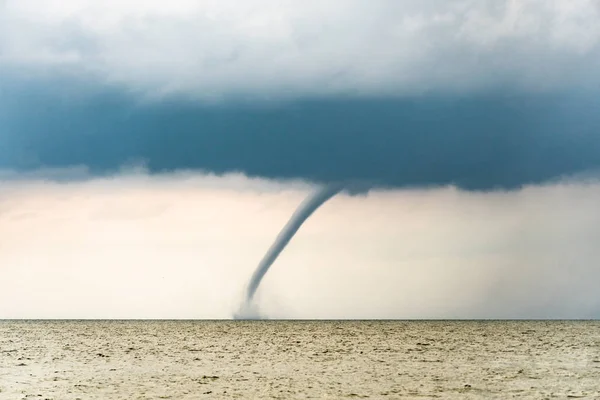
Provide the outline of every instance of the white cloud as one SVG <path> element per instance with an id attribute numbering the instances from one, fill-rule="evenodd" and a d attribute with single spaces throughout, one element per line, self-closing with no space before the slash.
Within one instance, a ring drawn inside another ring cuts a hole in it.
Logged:
<path id="1" fill-rule="evenodd" d="M 241 2 L 236 0 L 173 0 L 169 1 L 117 0 L 99 2 L 92 0 L 6 0 L 0 11 L 0 63 L 6 68 L 32 74 L 53 72 L 69 73 L 120 85 L 149 94 L 179 93 L 207 99 L 231 95 L 289 96 L 335 94 L 412 94 L 427 91 L 467 91 L 498 87 L 528 90 L 553 89 L 574 86 L 598 86 L 600 78 L 600 3 L 595 0 L 489 0 L 476 2 L 464 0 L 329 0 L 250 0 Z"/>
<path id="2" fill-rule="evenodd" d="M 596 261 L 600 258 L 600 181 L 588 180 L 529 187 L 513 192 L 469 193 L 450 188 L 425 190 L 375 191 L 366 196 L 339 195 L 326 204 L 305 224 L 266 276 L 257 299 L 263 312 L 272 317 L 313 318 L 600 317 L 600 298 L 597 287 L 600 276 Z M 189 173 L 148 177 L 142 170 L 104 178 L 46 181 L 42 176 L 69 176 L 46 171 L 19 179 L 18 175 L 3 173 L 0 184 L 0 318 L 229 318 L 237 309 L 249 276 L 284 223 L 310 189 L 310 184 L 250 180 L 242 175 L 215 176 Z"/>

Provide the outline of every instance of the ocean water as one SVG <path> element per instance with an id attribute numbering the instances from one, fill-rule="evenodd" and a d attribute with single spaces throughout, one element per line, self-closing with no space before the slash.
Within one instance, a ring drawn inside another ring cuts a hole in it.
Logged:
<path id="1" fill-rule="evenodd" d="M 0 399 L 193 399 L 216 398 L 284 399 L 307 398 L 381 398 L 499 398 L 600 398 L 600 322 L 587 321 L 0 321 Z"/>

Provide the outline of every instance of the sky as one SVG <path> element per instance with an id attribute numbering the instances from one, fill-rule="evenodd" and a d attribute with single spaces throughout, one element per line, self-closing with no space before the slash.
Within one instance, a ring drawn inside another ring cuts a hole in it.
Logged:
<path id="1" fill-rule="evenodd" d="M 600 2 L 593 0 L 485 0 L 330 0 L 170 1 L 0 0 L 0 314 L 0 318 L 230 318 L 237 308 L 254 268 L 302 199 L 323 184 L 342 182 L 366 188 L 360 192 L 345 192 L 330 200 L 309 219 L 272 267 L 260 288 L 256 302 L 264 315 L 275 318 L 600 318 L 600 297 L 592 282 L 598 282 L 600 215 Z"/>

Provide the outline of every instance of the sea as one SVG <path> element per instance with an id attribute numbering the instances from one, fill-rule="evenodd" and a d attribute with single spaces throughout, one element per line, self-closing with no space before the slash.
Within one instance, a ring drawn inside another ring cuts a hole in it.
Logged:
<path id="1" fill-rule="evenodd" d="M 0 399 L 51 399 L 55 400 L 114 399 L 339 399 L 359 398 L 380 399 L 505 399 L 514 398 L 533 399 L 600 398 L 600 321 L 271 321 L 141 320 L 0 320 Z"/>

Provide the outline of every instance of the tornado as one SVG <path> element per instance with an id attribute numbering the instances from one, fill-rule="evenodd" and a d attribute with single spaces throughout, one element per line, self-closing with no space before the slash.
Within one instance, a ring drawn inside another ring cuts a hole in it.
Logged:
<path id="1" fill-rule="evenodd" d="M 248 310 L 251 310 L 251 305 L 255 294 L 263 278 L 279 255 L 294 236 L 305 221 L 322 205 L 341 191 L 345 187 L 340 184 L 330 184 L 322 188 L 304 200 L 281 231 L 258 265 L 249 282 L 245 299 L 245 303 L 242 307 L 240 313 L 243 316 L 248 314 Z"/>

